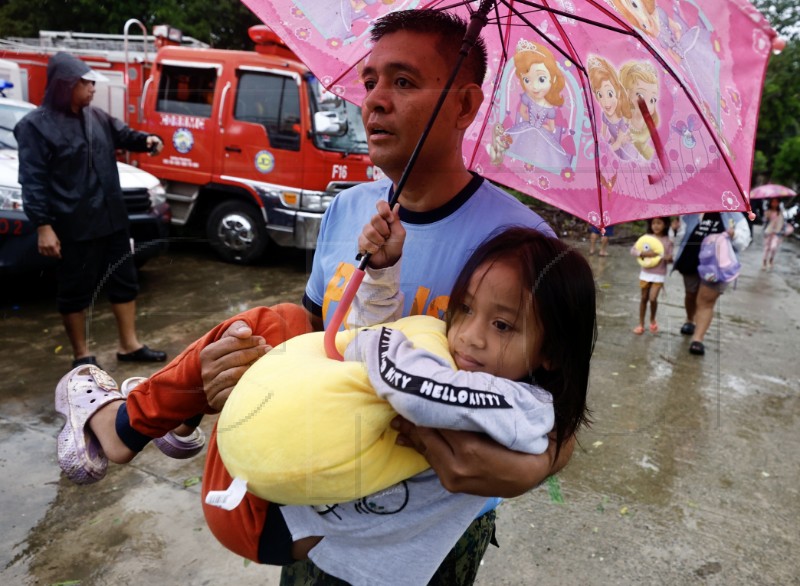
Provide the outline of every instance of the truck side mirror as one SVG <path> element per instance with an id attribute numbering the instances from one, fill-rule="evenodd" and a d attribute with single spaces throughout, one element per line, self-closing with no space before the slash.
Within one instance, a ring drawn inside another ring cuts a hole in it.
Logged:
<path id="1" fill-rule="evenodd" d="M 342 120 L 336 112 L 317 111 L 314 116 L 314 121 L 315 133 L 318 134 L 338 136 L 342 136 L 346 134 L 348 129 L 346 120 Z"/>

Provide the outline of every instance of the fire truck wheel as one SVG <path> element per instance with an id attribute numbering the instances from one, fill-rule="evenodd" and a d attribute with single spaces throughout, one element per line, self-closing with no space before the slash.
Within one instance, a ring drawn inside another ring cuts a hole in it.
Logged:
<path id="1" fill-rule="evenodd" d="M 216 206 L 209 217 L 206 230 L 209 241 L 212 247 L 221 257 L 224 261 L 236 264 L 250 264 L 260 259 L 267 247 L 269 238 L 267 232 L 265 222 L 258 210 L 253 206 L 241 201 L 228 201 Z"/>

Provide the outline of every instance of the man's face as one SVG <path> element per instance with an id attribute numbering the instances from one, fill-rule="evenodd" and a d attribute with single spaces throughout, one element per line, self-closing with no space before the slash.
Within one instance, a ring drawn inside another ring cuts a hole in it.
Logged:
<path id="1" fill-rule="evenodd" d="M 82 79 L 80 79 L 73 89 L 72 100 L 72 109 L 76 112 L 89 105 L 92 101 L 96 90 L 95 87 L 95 82 Z"/>
<path id="2" fill-rule="evenodd" d="M 374 47 L 362 70 L 362 79 L 367 92 L 362 108 L 362 118 L 367 133 L 370 158 L 392 179 L 398 180 L 432 113 L 435 105 L 450 74 L 450 67 L 438 53 L 435 35 L 413 33 L 401 31 L 384 36 Z M 420 164 L 431 170 L 435 169 L 438 161 L 452 155 L 453 149 L 460 149 L 460 136 L 455 126 L 457 111 L 456 98 L 452 96 L 444 103 L 420 156 Z"/>

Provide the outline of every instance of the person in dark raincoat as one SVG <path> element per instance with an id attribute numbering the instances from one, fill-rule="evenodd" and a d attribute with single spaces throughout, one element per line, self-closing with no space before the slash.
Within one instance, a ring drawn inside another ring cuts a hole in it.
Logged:
<path id="1" fill-rule="evenodd" d="M 42 105 L 25 116 L 15 127 L 14 133 L 19 145 L 19 176 L 25 213 L 37 229 L 39 254 L 60 259 L 57 269 L 57 303 L 73 352 L 73 366 L 98 363 L 87 347 L 85 311 L 92 304 L 98 287 L 105 286 L 117 324 L 119 334 L 118 361 L 164 361 L 167 354 L 149 348 L 138 341 L 135 326 L 135 302 L 138 292 L 138 280 L 131 250 L 128 218 L 117 167 L 116 149 L 157 153 L 164 147 L 161 138 L 133 130 L 103 111 L 90 105 L 95 93 L 95 82 L 106 79 L 71 54 L 59 52 L 48 63 L 46 92 Z"/>

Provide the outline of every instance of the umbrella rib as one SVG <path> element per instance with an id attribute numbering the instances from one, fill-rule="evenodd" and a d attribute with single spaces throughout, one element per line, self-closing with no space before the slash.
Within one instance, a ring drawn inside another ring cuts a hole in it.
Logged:
<path id="1" fill-rule="evenodd" d="M 573 61 L 573 58 L 551 40 L 535 25 L 522 13 L 505 0 L 500 0 L 509 10 L 510 12 L 514 14 L 531 29 L 537 33 L 541 38 L 545 42 L 565 58 Z M 523 3 L 523 0 L 517 0 Z"/>
<path id="2" fill-rule="evenodd" d="M 502 62 L 505 63 L 508 61 L 507 45 L 508 29 L 510 25 L 509 18 L 510 20 L 510 14 L 506 15 L 505 34 L 504 33 L 504 26 L 501 22 L 501 18 L 497 3 L 494 4 L 493 11 L 496 16 L 496 23 L 498 31 L 498 36 L 502 39 L 501 46 L 503 55 L 502 58 Z M 501 0 L 504 5 L 506 3 Z"/>
<path id="3" fill-rule="evenodd" d="M 587 24 L 596 27 L 601 28 L 621 34 L 632 35 L 631 31 L 627 29 L 615 27 L 611 25 L 594 21 L 590 19 L 574 14 L 570 13 L 545 5 L 538 4 L 527 0 L 515 0 L 516 3 L 525 5 L 538 10 L 536 12 L 543 11 Z M 502 3 L 507 5 L 506 0 L 498 0 Z M 517 11 L 518 15 L 522 13 Z"/>

